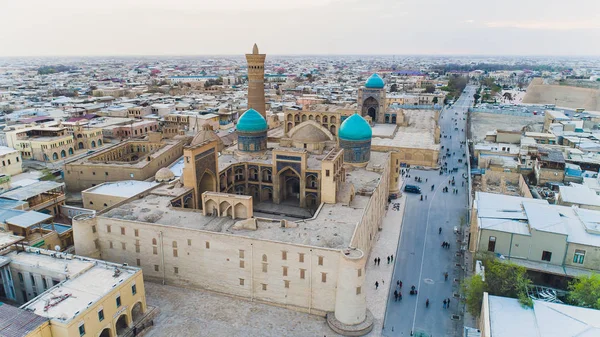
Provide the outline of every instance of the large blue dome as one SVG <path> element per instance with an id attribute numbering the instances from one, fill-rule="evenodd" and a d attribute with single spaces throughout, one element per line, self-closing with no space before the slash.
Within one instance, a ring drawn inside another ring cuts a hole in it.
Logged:
<path id="1" fill-rule="evenodd" d="M 268 130 L 268 126 L 266 121 L 259 112 L 253 109 L 249 109 L 239 118 L 237 124 L 236 129 L 240 132 L 246 132 L 250 133 L 266 131 Z"/>
<path id="2" fill-rule="evenodd" d="M 372 137 L 372 131 L 370 126 L 366 120 L 361 116 L 356 113 L 346 119 L 341 125 L 338 134 L 339 138 L 343 140 L 355 141 L 359 141 L 370 140 Z"/>
<path id="3" fill-rule="evenodd" d="M 383 80 L 378 74 L 374 73 L 367 80 L 365 84 L 366 89 L 367 88 L 374 88 L 379 89 L 384 88 L 385 84 Z"/>

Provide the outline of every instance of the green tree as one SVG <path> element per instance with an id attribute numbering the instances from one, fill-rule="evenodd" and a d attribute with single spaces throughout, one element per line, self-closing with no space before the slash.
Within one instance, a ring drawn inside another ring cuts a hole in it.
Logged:
<path id="1" fill-rule="evenodd" d="M 397 84 L 395 83 L 393 84 L 392 84 L 390 88 L 390 92 L 397 92 Z"/>
<path id="2" fill-rule="evenodd" d="M 432 100 L 433 104 L 437 104 L 438 102 L 438 97 L 434 97 Z"/>
<path id="3" fill-rule="evenodd" d="M 424 92 L 427 93 L 434 93 L 435 91 L 435 86 L 431 85 L 427 85 L 425 88 Z"/>
<path id="4" fill-rule="evenodd" d="M 569 301 L 577 306 L 588 307 L 596 309 L 600 309 L 600 274 L 595 274 L 587 276 L 579 276 L 574 281 L 569 284 L 569 288 L 570 292 L 568 296 Z"/>
<path id="5" fill-rule="evenodd" d="M 474 316 L 478 316 L 481 311 L 482 302 L 483 298 L 483 294 L 486 290 L 486 285 L 481 276 L 479 275 L 474 275 L 467 278 L 462 282 L 461 287 L 463 295 L 466 299 L 466 303 L 467 309 L 469 313 Z"/>
<path id="6" fill-rule="evenodd" d="M 481 95 L 477 93 L 473 95 L 474 99 L 474 101 L 476 104 L 481 97 Z"/>

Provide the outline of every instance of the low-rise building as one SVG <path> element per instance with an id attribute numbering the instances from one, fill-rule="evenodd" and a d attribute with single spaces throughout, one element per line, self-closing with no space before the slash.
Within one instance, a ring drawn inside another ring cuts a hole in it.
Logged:
<path id="1" fill-rule="evenodd" d="M 22 173 L 22 165 L 21 156 L 20 152 L 10 147 L 0 146 L 0 161 L 2 162 L 2 166 L 0 168 L 0 174 L 11 176 Z"/>
<path id="2" fill-rule="evenodd" d="M 110 207 L 133 197 L 141 197 L 159 184 L 155 182 L 151 182 L 130 180 L 114 182 L 106 182 L 82 191 L 82 200 L 85 208 L 95 210 L 101 210 L 105 208 Z"/>

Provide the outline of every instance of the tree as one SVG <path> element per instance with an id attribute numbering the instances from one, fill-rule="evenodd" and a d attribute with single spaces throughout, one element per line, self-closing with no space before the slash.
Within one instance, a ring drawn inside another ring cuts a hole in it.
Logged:
<path id="1" fill-rule="evenodd" d="M 435 86 L 431 85 L 427 85 L 425 88 L 424 92 L 427 93 L 434 93 L 435 91 Z"/>
<path id="2" fill-rule="evenodd" d="M 503 94 L 503 98 L 506 100 L 511 101 L 513 100 L 512 95 L 510 92 L 506 92 Z"/>
<path id="3" fill-rule="evenodd" d="M 462 292 L 466 299 L 467 310 L 471 315 L 476 316 L 480 315 L 483 297 L 483 294 L 486 290 L 486 285 L 481 276 L 476 274 L 472 276 L 467 278 L 462 282 L 461 286 Z"/>
<path id="4" fill-rule="evenodd" d="M 397 87 L 398 87 L 396 83 L 392 84 L 390 88 L 390 92 L 397 92 Z"/>
<path id="5" fill-rule="evenodd" d="M 473 95 L 474 99 L 474 101 L 476 104 L 481 97 L 481 95 L 477 93 Z"/>
<path id="6" fill-rule="evenodd" d="M 437 104 L 438 102 L 438 97 L 434 97 L 432 100 L 433 104 Z"/>
<path id="7" fill-rule="evenodd" d="M 579 276 L 574 281 L 569 284 L 569 288 L 570 292 L 568 298 L 571 303 L 579 306 L 600 309 L 600 274 L 595 274 L 587 276 Z"/>

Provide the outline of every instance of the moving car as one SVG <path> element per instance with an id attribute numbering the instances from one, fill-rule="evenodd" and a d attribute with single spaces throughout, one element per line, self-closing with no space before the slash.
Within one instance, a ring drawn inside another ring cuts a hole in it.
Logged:
<path id="1" fill-rule="evenodd" d="M 412 185 L 405 185 L 404 191 L 407 192 L 412 193 L 421 194 L 421 190 L 420 187 Z"/>

